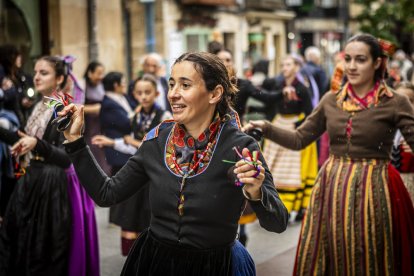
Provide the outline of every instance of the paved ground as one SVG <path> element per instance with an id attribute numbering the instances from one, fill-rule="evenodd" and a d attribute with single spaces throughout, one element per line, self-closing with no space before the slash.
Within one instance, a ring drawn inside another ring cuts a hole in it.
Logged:
<path id="1" fill-rule="evenodd" d="M 249 224 L 247 228 L 249 236 L 247 247 L 255 262 L 258 276 L 283 276 L 292 275 L 295 252 L 300 229 L 300 224 L 289 225 L 288 229 L 283 234 L 277 234 L 268 232 L 260 227 L 258 223 Z M 101 276 L 106 276 L 119 275 L 126 257 L 120 255 L 120 232 L 119 228 L 108 224 L 108 218 L 109 208 L 96 208 L 98 224 L 100 248 L 101 268 Z"/>

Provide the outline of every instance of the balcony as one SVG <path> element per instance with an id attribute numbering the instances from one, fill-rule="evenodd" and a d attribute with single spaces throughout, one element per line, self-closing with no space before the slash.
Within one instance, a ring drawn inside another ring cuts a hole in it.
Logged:
<path id="1" fill-rule="evenodd" d="M 268 10 L 285 9 L 286 6 L 285 5 L 284 0 L 245 0 L 246 8 L 249 9 L 264 10 Z"/>
<path id="2" fill-rule="evenodd" d="M 236 0 L 181 0 L 181 3 L 184 5 L 196 5 L 215 6 L 231 6 L 236 5 Z"/>

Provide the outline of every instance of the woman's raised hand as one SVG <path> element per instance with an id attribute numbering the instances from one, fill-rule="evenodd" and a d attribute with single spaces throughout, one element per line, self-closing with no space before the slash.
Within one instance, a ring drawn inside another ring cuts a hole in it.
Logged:
<path id="1" fill-rule="evenodd" d="M 84 106 L 82 105 L 76 105 L 72 103 L 64 107 L 63 111 L 58 112 L 58 116 L 64 116 L 69 113 L 72 113 L 70 126 L 64 131 L 64 135 L 66 139 L 70 142 L 74 141 L 78 139 L 83 135 L 84 125 Z"/>
<path id="2" fill-rule="evenodd" d="M 263 132 L 266 126 L 266 121 L 264 120 L 251 120 L 251 121 L 242 127 L 242 131 L 246 133 L 247 132 L 253 129 L 258 128 L 260 128 Z"/>

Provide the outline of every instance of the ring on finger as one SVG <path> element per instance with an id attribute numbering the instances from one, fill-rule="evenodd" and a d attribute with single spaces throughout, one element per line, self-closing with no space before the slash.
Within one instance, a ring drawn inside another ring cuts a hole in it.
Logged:
<path id="1" fill-rule="evenodd" d="M 251 177 L 256 178 L 260 175 L 260 166 L 256 166 L 255 169 L 256 167 L 256 173 Z"/>

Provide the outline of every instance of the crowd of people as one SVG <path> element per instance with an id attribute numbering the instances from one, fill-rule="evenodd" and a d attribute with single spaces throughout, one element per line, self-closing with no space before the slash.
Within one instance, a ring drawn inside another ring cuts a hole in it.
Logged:
<path id="1" fill-rule="evenodd" d="M 129 84 L 122 72 L 107 70 L 102 62 L 92 61 L 79 82 L 73 75 L 74 58 L 70 57 L 44 56 L 36 61 L 32 76 L 22 71 L 22 58 L 17 48 L 11 45 L 0 46 L 0 275 L 99 275 L 99 250 L 94 204 L 110 208 L 109 222 L 121 228 L 121 254 L 127 257 L 121 275 L 255 275 L 255 265 L 245 247 L 249 238 L 245 225 L 256 221 L 268 231 L 279 233 L 285 231 L 289 224 L 302 223 L 293 274 L 298 275 L 336 275 L 345 272 L 356 275 L 412 275 L 414 271 L 414 79 L 414 65 L 402 50 L 396 51 L 391 43 L 365 33 L 351 37 L 335 58 L 337 65 L 331 78 L 321 67 L 321 50 L 311 45 L 303 54 L 291 53 L 281 59 L 281 74 L 269 77 L 269 61 L 261 60 L 254 68 L 254 76 L 237 77 L 232 52 L 218 42 L 209 45 L 209 52 L 184 53 L 176 59 L 169 72 L 163 71 L 163 59 L 157 52 L 143 56 L 142 69 Z M 248 120 L 250 98 L 260 101 L 264 107 L 252 111 L 263 113 L 263 120 Z"/>

